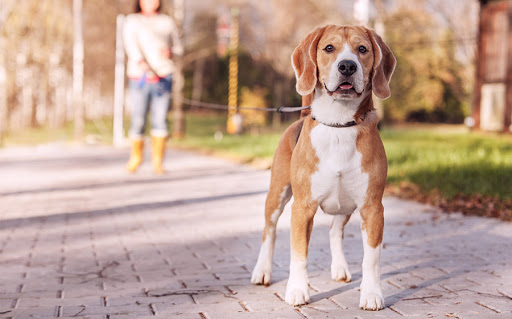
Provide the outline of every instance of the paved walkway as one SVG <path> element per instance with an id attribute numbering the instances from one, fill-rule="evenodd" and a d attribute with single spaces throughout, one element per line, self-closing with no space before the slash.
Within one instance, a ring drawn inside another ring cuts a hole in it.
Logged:
<path id="1" fill-rule="evenodd" d="M 46 146 L 38 148 L 0 150 L 0 318 L 7 318 L 232 318 L 465 318 L 512 318 L 512 225 L 495 220 L 442 214 L 427 206 L 390 198 L 385 199 L 386 221 L 382 262 L 382 283 L 387 309 L 377 312 L 366 312 L 358 309 L 362 254 L 358 218 L 353 218 L 347 226 L 345 245 L 353 282 L 337 283 L 330 280 L 330 260 L 328 240 L 329 215 L 317 214 L 311 243 L 309 267 L 312 297 L 311 304 L 298 308 L 289 307 L 283 300 L 289 264 L 289 206 L 285 212 L 279 226 L 272 286 L 266 288 L 250 285 L 250 274 L 257 258 L 263 222 L 263 207 L 270 173 L 212 158 L 179 151 L 170 151 L 166 165 L 170 172 L 164 176 L 154 176 L 147 164 L 133 177 L 123 173 L 127 150 L 115 150 L 105 147 L 73 148 Z"/>

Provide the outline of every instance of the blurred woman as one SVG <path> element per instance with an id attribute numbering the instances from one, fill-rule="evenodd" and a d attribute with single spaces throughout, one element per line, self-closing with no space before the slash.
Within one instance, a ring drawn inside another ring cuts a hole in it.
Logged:
<path id="1" fill-rule="evenodd" d="M 173 20 L 167 15 L 161 13 L 161 5 L 160 0 L 136 0 L 134 13 L 127 16 L 123 34 L 126 53 L 128 57 L 127 66 L 127 75 L 129 79 L 129 85 L 131 105 L 131 121 L 129 133 L 131 142 L 131 153 L 127 168 L 130 173 L 136 171 L 142 161 L 143 145 L 143 139 L 146 126 L 148 113 L 150 113 L 151 122 L 152 150 L 152 163 L 155 172 L 160 174 L 164 172 L 162 166 L 166 141 L 168 134 L 167 114 L 169 110 L 172 84 L 172 74 L 175 68 L 172 59 L 172 53 L 181 54 L 183 50 L 179 45 L 177 28 Z"/>

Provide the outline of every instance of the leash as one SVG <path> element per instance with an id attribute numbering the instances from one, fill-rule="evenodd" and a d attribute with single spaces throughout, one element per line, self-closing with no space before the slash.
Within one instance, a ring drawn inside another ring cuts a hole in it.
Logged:
<path id="1" fill-rule="evenodd" d="M 274 112 L 285 113 L 301 111 L 306 109 L 310 109 L 310 106 L 298 107 L 290 107 L 282 106 L 275 108 L 270 108 L 248 107 L 244 107 L 240 106 L 236 109 L 243 110 L 250 110 L 257 111 Z M 191 106 L 201 107 L 220 110 L 228 110 L 233 107 L 231 106 L 219 104 L 204 102 L 191 100 L 183 97 L 183 102 Z"/>
<path id="2" fill-rule="evenodd" d="M 302 111 L 303 110 L 310 109 L 311 107 L 312 106 L 296 107 L 288 107 L 282 106 L 277 108 L 277 112 L 281 113 L 290 112 Z"/>
<path id="3" fill-rule="evenodd" d="M 244 107 L 240 106 L 236 109 L 243 110 L 248 110 L 259 111 L 272 112 L 287 113 L 296 112 L 308 109 L 311 109 L 311 106 L 295 107 L 290 107 L 282 106 L 275 108 L 268 108 L 248 107 Z M 191 106 L 201 107 L 206 108 L 220 110 L 228 110 L 232 108 L 231 106 L 219 104 L 191 100 L 183 97 L 183 102 Z M 355 120 L 344 123 L 325 123 L 318 120 L 313 116 L 311 116 L 312 119 L 324 125 L 335 128 L 345 128 L 354 126 L 358 124 Z M 364 121 L 368 113 L 365 113 L 359 120 Z"/>

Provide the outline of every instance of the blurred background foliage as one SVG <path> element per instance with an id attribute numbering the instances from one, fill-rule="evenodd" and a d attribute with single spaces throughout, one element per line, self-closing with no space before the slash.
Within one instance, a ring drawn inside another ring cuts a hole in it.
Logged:
<path id="1" fill-rule="evenodd" d="M 393 23 L 388 23 L 386 37 L 397 59 L 398 67 L 395 72 L 391 83 L 392 95 L 390 99 L 385 102 L 385 121 L 409 121 L 445 123 L 462 123 L 465 116 L 469 115 L 470 94 L 473 84 L 471 75 L 464 73 L 467 67 L 472 67 L 473 60 L 469 60 L 464 63 L 456 58 L 457 40 L 452 30 L 448 29 L 440 30 L 440 35 L 436 38 L 434 33 L 424 31 L 436 28 L 433 18 L 424 12 L 405 9 L 396 12 L 387 19 Z M 404 41 L 404 29 L 407 36 Z"/>
<path id="2" fill-rule="evenodd" d="M 246 104 L 256 103 L 260 106 L 300 105 L 300 97 L 295 91 L 294 73 L 290 63 L 290 55 L 302 37 L 315 26 L 329 23 L 342 24 L 354 23 L 353 10 L 354 2 L 347 0 L 272 0 L 258 1 L 207 0 L 203 1 L 186 1 L 184 26 L 185 56 L 185 97 L 208 102 L 226 104 L 228 87 L 228 57 L 217 55 L 217 20 L 234 6 L 240 7 L 240 50 L 239 95 Z M 478 2 L 474 0 L 457 0 L 449 2 L 438 0 L 381 0 L 379 6 L 372 6 L 369 14 L 371 26 L 377 18 L 382 19 L 385 29 L 384 36 L 398 59 L 398 65 L 392 81 L 392 97 L 383 103 L 385 122 L 416 122 L 461 123 L 468 114 L 473 84 L 474 57 L 478 16 Z M 71 95 L 72 75 L 72 13 L 71 2 L 66 0 L 2 0 L 0 7 L 0 63 L 6 70 L 7 111 L 2 121 L 9 131 L 38 126 L 58 127 L 73 119 Z M 84 94 L 87 102 L 86 118 L 91 120 L 112 116 L 114 78 L 116 15 L 132 12 L 133 0 L 88 0 L 83 2 L 85 58 L 84 63 Z M 266 113 L 266 120 L 258 123 L 274 124 L 291 119 L 297 114 L 279 115 Z M 165 11 L 172 12 L 172 0 L 163 0 Z"/>

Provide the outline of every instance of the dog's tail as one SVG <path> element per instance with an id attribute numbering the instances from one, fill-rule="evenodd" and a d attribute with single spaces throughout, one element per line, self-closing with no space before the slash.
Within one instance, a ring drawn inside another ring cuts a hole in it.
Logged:
<path id="1" fill-rule="evenodd" d="M 314 90 L 313 92 L 307 95 L 303 96 L 302 97 L 302 106 L 311 106 L 314 96 Z M 305 117 L 311 114 L 311 109 L 306 109 L 301 111 L 301 118 Z"/>

